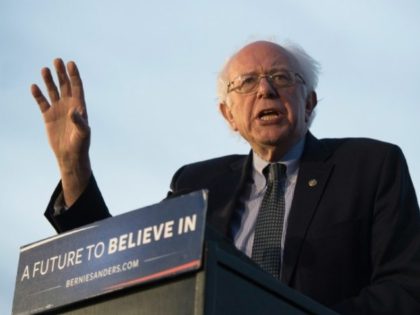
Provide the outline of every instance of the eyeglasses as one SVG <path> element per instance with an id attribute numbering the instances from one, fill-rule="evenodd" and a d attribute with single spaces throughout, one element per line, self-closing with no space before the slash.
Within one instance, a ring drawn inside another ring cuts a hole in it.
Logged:
<path id="1" fill-rule="evenodd" d="M 234 91 L 241 94 L 250 93 L 254 92 L 257 90 L 259 83 L 262 78 L 266 78 L 276 89 L 279 89 L 292 86 L 298 83 L 306 84 L 306 83 L 300 74 L 283 70 L 285 71 L 279 71 L 269 74 L 249 74 L 241 75 L 231 81 L 227 85 L 227 93 Z"/>

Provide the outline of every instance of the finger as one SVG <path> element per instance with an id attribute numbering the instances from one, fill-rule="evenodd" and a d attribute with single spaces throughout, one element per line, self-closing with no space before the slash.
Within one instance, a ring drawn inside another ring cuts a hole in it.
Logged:
<path id="1" fill-rule="evenodd" d="M 68 77 L 64 63 L 63 63 L 62 59 L 58 58 L 54 60 L 54 65 L 56 70 L 60 88 L 60 91 L 61 97 L 71 97 L 72 93 L 71 88 L 70 81 Z"/>
<path id="2" fill-rule="evenodd" d="M 31 87 L 31 92 L 39 107 L 42 113 L 45 113 L 50 107 L 50 105 L 45 97 L 42 92 L 36 84 L 32 84 Z"/>
<path id="3" fill-rule="evenodd" d="M 77 98 L 81 100 L 81 103 L 84 107 L 84 95 L 83 84 L 77 67 L 75 63 L 76 62 L 71 61 L 67 63 L 67 69 L 70 79 L 71 86 L 72 96 Z"/>
<path id="4" fill-rule="evenodd" d="M 41 74 L 43 78 L 45 85 L 46 85 L 48 94 L 51 101 L 53 103 L 57 102 L 59 99 L 59 95 L 58 90 L 55 84 L 53 79 L 49 68 L 44 68 L 41 70 Z"/>

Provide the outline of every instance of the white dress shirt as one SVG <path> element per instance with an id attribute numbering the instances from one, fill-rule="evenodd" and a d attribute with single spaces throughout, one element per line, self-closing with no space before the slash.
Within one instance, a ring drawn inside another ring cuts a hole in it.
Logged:
<path id="1" fill-rule="evenodd" d="M 255 225 L 260 206 L 267 187 L 265 176 L 263 174 L 263 170 L 270 162 L 264 160 L 253 151 L 252 181 L 246 184 L 243 192 L 240 197 L 242 207 L 236 210 L 231 228 L 235 246 L 251 258 L 254 237 Z M 285 185 L 285 212 L 283 232 L 281 244 L 282 253 L 284 249 L 285 236 L 287 232 L 288 219 L 292 202 L 299 169 L 299 161 L 304 148 L 305 138 L 303 138 L 284 156 L 282 160 L 275 162 L 283 164 L 287 167 L 286 172 L 287 179 Z"/>

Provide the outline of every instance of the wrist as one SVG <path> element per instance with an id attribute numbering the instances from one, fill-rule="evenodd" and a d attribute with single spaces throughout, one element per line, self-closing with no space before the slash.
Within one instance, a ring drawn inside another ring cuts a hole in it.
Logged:
<path id="1" fill-rule="evenodd" d="M 67 162 L 63 164 L 59 163 L 60 167 L 61 180 L 62 186 L 65 205 L 69 207 L 78 199 L 88 185 L 92 172 L 89 159 L 79 160 L 77 162 L 71 163 Z"/>
<path id="2" fill-rule="evenodd" d="M 57 158 L 59 169 L 62 176 L 82 176 L 84 177 L 86 173 L 91 173 L 91 168 L 89 156 L 86 155 L 82 157 L 80 156 L 68 156 L 60 158 Z"/>

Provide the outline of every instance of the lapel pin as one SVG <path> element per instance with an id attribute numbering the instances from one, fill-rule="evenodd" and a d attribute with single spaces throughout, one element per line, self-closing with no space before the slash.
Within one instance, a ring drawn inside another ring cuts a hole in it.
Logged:
<path id="1" fill-rule="evenodd" d="M 318 183 L 316 179 L 312 179 L 308 181 L 308 183 L 309 187 L 315 187 Z"/>

